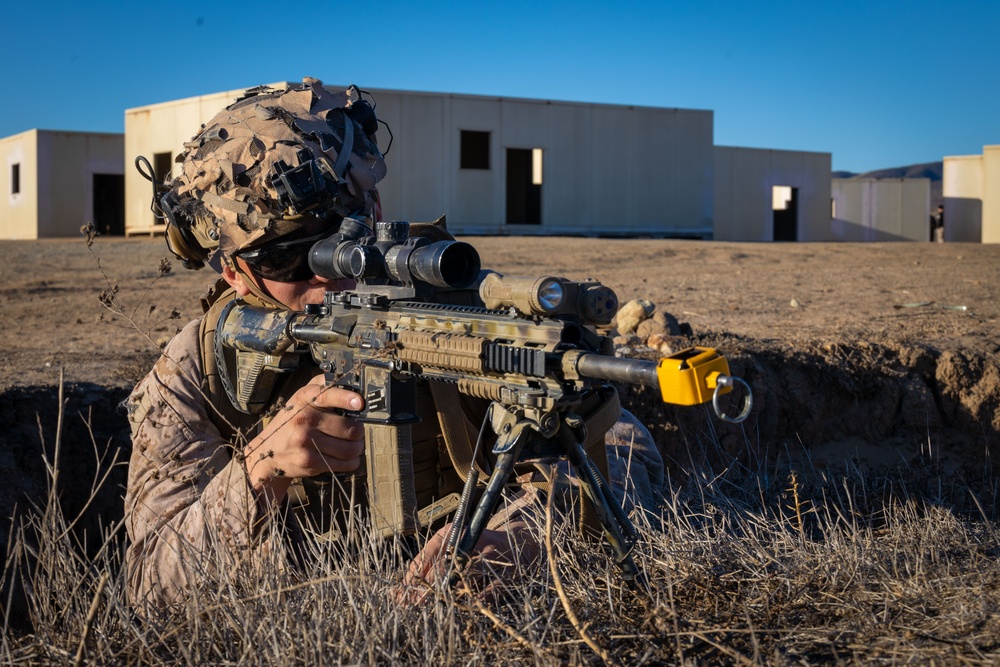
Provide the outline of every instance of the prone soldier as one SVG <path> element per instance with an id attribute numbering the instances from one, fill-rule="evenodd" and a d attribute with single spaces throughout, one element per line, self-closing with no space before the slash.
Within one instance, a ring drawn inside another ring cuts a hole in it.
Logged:
<path id="1" fill-rule="evenodd" d="M 356 87 L 332 94 L 315 78 L 283 90 L 254 89 L 212 119 L 185 147 L 178 176 L 154 187 L 154 207 L 165 219 L 168 248 L 190 269 L 210 265 L 222 276 L 204 300 L 205 314 L 179 331 L 128 401 L 133 440 L 126 499 L 127 528 L 130 541 L 126 556 L 129 593 L 134 605 L 162 606 L 196 594 L 199 586 L 222 576 L 222 571 L 269 553 L 291 569 L 309 552 L 307 541 L 349 533 L 354 510 L 364 503 L 365 428 L 353 415 L 365 407 L 365 399 L 355 391 L 331 385 L 309 356 L 294 356 L 261 375 L 250 362 L 230 363 L 216 333 L 231 302 L 264 309 L 299 312 L 323 302 L 327 293 L 353 290 L 354 279 L 317 276 L 307 258 L 316 241 L 332 236 L 347 218 L 372 226 L 382 217 L 377 186 L 387 170 L 375 137 L 379 121 Z M 412 482 L 416 504 L 428 524 L 438 526 L 458 507 L 458 493 L 474 470 L 489 469 L 492 461 L 468 448 L 483 420 L 484 404 L 433 381 L 422 381 L 417 390 L 412 440 Z M 618 489 L 629 476 L 629 503 L 653 507 L 663 481 L 662 462 L 647 431 L 612 398 L 587 421 L 601 451 L 596 457 Z M 491 519 L 468 554 L 476 562 L 527 564 L 540 555 L 529 526 L 538 486 L 529 473 L 507 493 L 506 506 Z M 406 580 L 415 582 L 437 572 L 445 557 L 450 525 L 444 525 L 416 547 Z M 450 238 L 439 226 L 412 226 L 416 235 Z"/>

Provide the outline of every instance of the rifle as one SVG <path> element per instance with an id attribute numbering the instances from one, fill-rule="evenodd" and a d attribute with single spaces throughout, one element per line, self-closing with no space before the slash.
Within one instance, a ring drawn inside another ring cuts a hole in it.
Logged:
<path id="1" fill-rule="evenodd" d="M 384 534 L 411 534 L 419 529 L 413 475 L 410 429 L 416 417 L 416 380 L 453 383 L 459 392 L 490 401 L 476 447 L 477 453 L 488 427 L 495 436 L 496 463 L 475 509 L 469 514 L 479 474 L 472 465 L 447 544 L 459 561 L 467 559 L 494 510 L 516 464 L 524 458 L 563 457 L 572 465 L 627 581 L 641 576 L 629 552 L 637 539 L 633 525 L 583 445 L 587 437 L 583 415 L 612 396 L 611 381 L 658 387 L 665 402 L 687 406 L 712 401 L 719 418 L 739 423 L 748 415 L 753 397 L 746 383 L 729 375 L 728 361 L 713 349 L 695 347 L 656 361 L 615 357 L 610 339 L 597 329 L 610 323 L 619 306 L 615 293 L 597 281 L 574 281 L 558 277 L 512 277 L 481 270 L 478 252 L 467 243 L 410 236 L 408 222 L 377 222 L 374 232 L 361 220 L 346 217 L 336 233 L 312 246 L 308 262 L 316 274 L 332 279 L 355 278 L 354 290 L 327 293 L 323 302 L 297 312 L 258 308 L 235 300 L 223 312 L 216 334 L 216 348 L 224 378 L 232 368 L 238 381 L 227 389 L 235 405 L 246 412 L 262 409 L 273 377 L 297 366 L 297 360 L 308 353 L 324 372 L 328 383 L 353 389 L 365 398 L 365 407 L 353 415 L 365 426 L 369 505 L 373 526 Z M 737 384 L 743 385 L 746 394 L 742 413 L 732 418 L 719 409 L 718 398 Z"/>

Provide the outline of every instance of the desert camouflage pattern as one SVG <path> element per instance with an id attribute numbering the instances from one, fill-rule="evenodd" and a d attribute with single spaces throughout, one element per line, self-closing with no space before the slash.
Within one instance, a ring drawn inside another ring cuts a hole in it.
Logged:
<path id="1" fill-rule="evenodd" d="M 378 202 L 377 184 L 386 175 L 386 165 L 373 135 L 369 135 L 347 112 L 362 100 L 356 86 L 335 94 L 327 90 L 319 79 L 305 78 L 302 84 L 280 91 L 267 88 L 249 90 L 247 95 L 215 116 L 185 147 L 185 152 L 177 158 L 182 165 L 180 177 L 172 183 L 180 204 L 180 213 L 194 222 L 193 230 L 202 244 L 216 244 L 224 259 L 239 250 L 252 247 L 292 232 L 300 226 L 300 215 L 279 204 L 279 196 L 269 177 L 275 164 L 281 161 L 293 168 L 300 164 L 299 151 L 306 149 L 310 158 L 325 157 L 338 175 L 340 190 L 337 199 L 325 214 L 371 216 Z"/>

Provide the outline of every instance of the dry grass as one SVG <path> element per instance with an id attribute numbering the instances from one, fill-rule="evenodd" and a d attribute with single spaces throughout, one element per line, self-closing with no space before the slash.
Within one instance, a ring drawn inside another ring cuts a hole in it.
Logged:
<path id="1" fill-rule="evenodd" d="M 928 460 L 924 466 L 881 473 L 863 472 L 848 464 L 838 472 L 749 469 L 734 462 L 723 472 L 700 470 L 670 492 L 660 517 L 638 517 L 643 537 L 635 555 L 648 574 L 648 589 L 626 588 L 609 562 L 606 548 L 581 540 L 558 521 L 538 529 L 556 567 L 524 571 L 499 604 L 485 605 L 478 598 L 434 584 L 424 604 L 404 608 L 392 602 L 403 571 L 399 559 L 384 545 L 367 542 L 349 554 L 319 545 L 310 566 L 293 577 L 260 560 L 200 592 L 190 603 L 154 618 L 138 618 L 125 601 L 121 525 L 107 526 L 97 544 L 85 545 L 62 513 L 55 494 L 19 522 L 2 573 L 6 591 L 25 590 L 31 631 L 15 633 L 13 594 L 7 599 L 0 661 L 6 664 L 230 664 L 601 664 L 996 664 L 1000 659 L 1000 533 L 996 525 L 997 481 L 986 475 L 960 482 Z M 52 465 L 53 482 L 61 472 Z"/>

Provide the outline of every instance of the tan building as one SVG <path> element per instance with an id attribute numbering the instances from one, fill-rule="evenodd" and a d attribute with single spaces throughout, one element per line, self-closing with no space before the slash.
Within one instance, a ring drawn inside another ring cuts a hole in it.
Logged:
<path id="1" fill-rule="evenodd" d="M 30 239 L 78 236 L 83 225 L 92 221 L 102 234 L 120 234 L 124 232 L 124 195 L 123 172 L 124 137 L 120 134 L 73 132 L 41 130 L 31 130 L 0 139 L 0 239 Z"/>
<path id="2" fill-rule="evenodd" d="M 639 235 L 707 237 L 712 233 L 712 173 L 713 114 L 709 111 L 653 108 L 382 90 L 371 90 L 379 117 L 393 132 L 380 128 L 378 138 L 388 166 L 388 177 L 379 185 L 386 219 L 429 220 L 447 213 L 450 229 L 461 234 L 516 234 Z M 126 159 L 145 154 L 162 175 L 198 128 L 244 91 L 233 91 L 126 110 Z M 146 233 L 156 225 L 149 208 L 149 186 L 137 173 L 126 176 L 126 225 L 128 233 Z"/>
<path id="3" fill-rule="evenodd" d="M 826 241 L 835 240 L 831 226 L 830 210 L 831 154 L 824 153 L 716 146 L 714 150 L 714 206 L 715 212 L 714 239 L 730 241 Z"/>
<path id="4" fill-rule="evenodd" d="M 791 240 L 830 240 L 830 154 L 747 149 L 716 149 L 713 140 L 713 112 L 707 111 L 380 90 L 371 90 L 379 117 L 392 129 L 392 144 L 384 127 L 379 130 L 379 143 L 387 153 L 388 177 L 379 185 L 386 219 L 427 220 L 447 213 L 450 228 L 459 234 L 637 236 L 772 240 L 774 217 L 791 221 Z M 136 155 L 146 155 L 162 176 L 200 125 L 244 93 L 238 90 L 126 110 L 126 155 L 130 164 Z M 150 185 L 130 168 L 126 177 L 126 225 L 129 233 L 148 233 L 159 228 L 149 209 Z M 774 186 L 787 187 L 791 213 L 773 212 Z M 719 150 L 726 157 L 719 179 Z M 748 216 L 747 204 L 752 202 L 755 218 Z"/>
<path id="5" fill-rule="evenodd" d="M 831 192 L 833 205 L 831 228 L 836 241 L 930 241 L 930 180 L 925 178 L 851 178 L 832 180 Z"/>
<path id="6" fill-rule="evenodd" d="M 983 155 L 945 157 L 943 166 L 944 234 L 946 241 L 958 241 L 992 243 L 1000 243 L 1000 145 L 984 146 Z"/>

